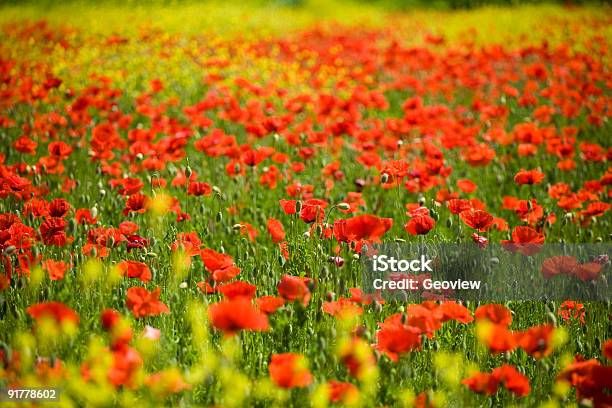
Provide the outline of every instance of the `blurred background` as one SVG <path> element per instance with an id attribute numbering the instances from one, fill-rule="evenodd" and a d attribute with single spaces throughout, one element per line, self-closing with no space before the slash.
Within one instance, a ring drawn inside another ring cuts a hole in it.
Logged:
<path id="1" fill-rule="evenodd" d="M 357 5 L 375 6 L 395 10 L 405 10 L 417 8 L 452 9 L 468 9 L 485 6 L 507 6 L 537 4 L 560 4 L 569 6 L 576 5 L 601 5 L 612 4 L 612 0 L 341 0 L 336 3 L 348 3 L 352 6 Z M 60 5 L 81 3 L 90 5 L 101 4 L 133 5 L 142 7 L 149 4 L 169 6 L 187 3 L 209 3 L 214 0 L 202 0 L 198 1 L 190 0 L 149 0 L 145 1 L 131 0 L 64 0 L 60 1 L 54 0 L 0 0 L 0 5 L 18 5 L 29 4 L 42 5 L 50 7 Z M 235 3 L 239 5 L 246 4 L 264 7 L 274 6 L 293 7 L 308 7 L 318 3 L 310 0 L 245 0 L 241 1 L 228 1 L 223 3 Z"/>

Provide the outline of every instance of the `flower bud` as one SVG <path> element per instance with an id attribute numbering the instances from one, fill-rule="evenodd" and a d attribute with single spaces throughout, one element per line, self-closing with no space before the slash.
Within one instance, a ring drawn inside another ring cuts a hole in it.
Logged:
<path id="1" fill-rule="evenodd" d="M 350 209 L 350 205 L 348 203 L 344 202 L 341 203 L 337 205 L 339 206 L 337 206 L 340 210 L 347 211 Z"/>
<path id="2" fill-rule="evenodd" d="M 389 179 L 389 175 L 387 173 L 383 173 L 381 176 L 381 182 L 382 184 L 386 184 L 387 183 Z"/>
<path id="3" fill-rule="evenodd" d="M 3 251 L 3 255 L 9 255 L 15 252 L 16 248 L 16 247 L 12 245 L 8 245 Z"/>
<path id="4" fill-rule="evenodd" d="M 344 264 L 344 259 L 341 257 L 338 256 L 334 257 L 330 257 L 329 260 L 330 262 L 335 264 L 338 267 L 342 267 Z"/>

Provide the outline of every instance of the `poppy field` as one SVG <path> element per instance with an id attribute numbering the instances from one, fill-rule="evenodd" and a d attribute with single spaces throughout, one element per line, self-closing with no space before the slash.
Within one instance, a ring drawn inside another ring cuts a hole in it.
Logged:
<path id="1" fill-rule="evenodd" d="M 352 406 L 463 407 L 481 406 L 612 407 L 612 307 L 609 301 L 583 299 L 468 301 L 453 298 L 453 290 L 425 290 L 419 303 L 386 299 L 363 288 L 363 260 L 376 243 L 463 244 L 485 249 L 494 243 L 527 257 L 544 244 L 604 244 L 612 242 L 612 73 L 611 68 L 612 16 L 609 7 L 522 6 L 455 11 L 441 10 L 390 11 L 381 6 L 332 0 L 296 6 L 222 3 L 118 4 L 44 7 L 31 4 L 0 6 L 0 389 L 57 389 L 60 399 L 45 406 Z M 609 253 L 591 259 L 557 256 L 545 260 L 537 277 L 543 283 L 562 278 L 587 287 L 602 287 L 612 279 Z M 24 405 L 0 395 L 0 404 Z"/>

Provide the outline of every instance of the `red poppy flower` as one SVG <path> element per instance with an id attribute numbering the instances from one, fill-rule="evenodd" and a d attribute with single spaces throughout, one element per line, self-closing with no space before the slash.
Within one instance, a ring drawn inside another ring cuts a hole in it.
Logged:
<path id="1" fill-rule="evenodd" d="M 126 215 L 132 212 L 139 213 L 143 213 L 146 211 L 149 200 L 148 197 L 140 193 L 136 193 L 128 197 L 126 201 L 125 207 L 122 214 Z"/>
<path id="2" fill-rule="evenodd" d="M 190 182 L 187 192 L 188 192 L 188 195 L 199 196 L 209 196 L 212 192 L 212 188 L 210 184 L 203 182 Z"/>
<path id="3" fill-rule="evenodd" d="M 389 218 L 381 218 L 373 215 L 366 214 L 343 220 L 335 220 L 333 229 L 334 237 L 341 242 L 355 242 L 363 240 L 377 242 L 390 229 L 393 224 L 393 219 Z"/>
<path id="4" fill-rule="evenodd" d="M 71 146 L 62 141 L 55 141 L 48 144 L 48 152 L 53 156 L 55 156 L 61 159 L 66 159 L 71 154 L 73 150 Z"/>
<path id="5" fill-rule="evenodd" d="M 475 318 L 478 320 L 487 320 L 493 323 L 508 327 L 512 324 L 512 314 L 510 310 L 504 306 L 499 304 L 486 304 L 488 305 L 483 305 L 477 308 L 475 312 Z"/>
<path id="6" fill-rule="evenodd" d="M 608 392 L 612 387 L 612 366 L 602 366 L 600 362 L 595 359 L 584 361 L 580 358 L 576 358 L 574 362 L 565 368 L 557 377 L 558 381 L 563 381 L 568 383 L 576 388 L 576 396 L 577 400 L 590 400 L 594 407 L 607 407 L 612 405 L 612 398 Z"/>
<path id="7" fill-rule="evenodd" d="M 557 256 L 545 259 L 542 264 L 541 271 L 544 278 L 549 279 L 554 276 L 561 274 L 567 274 L 565 275 L 573 274 L 576 269 L 578 265 L 577 261 L 574 257 L 570 256 Z"/>
<path id="8" fill-rule="evenodd" d="M 412 235 L 426 235 L 429 231 L 433 229 L 435 225 L 435 220 L 427 214 L 422 216 L 417 216 L 410 219 L 408 223 L 404 226 L 405 230 Z"/>
<path id="9" fill-rule="evenodd" d="M 156 316 L 163 313 L 169 313 L 169 309 L 164 303 L 159 300 L 161 289 L 158 287 L 149 293 L 145 287 L 132 287 L 127 290 L 127 296 L 126 305 L 131 311 L 136 318 L 152 316 Z"/>
<path id="10" fill-rule="evenodd" d="M 531 185 L 538 184 L 544 179 L 545 175 L 541 172 L 537 170 L 533 169 L 534 170 L 522 170 L 517 173 L 514 178 L 515 183 L 519 185 L 526 185 L 524 184 Z"/>
<path id="11" fill-rule="evenodd" d="M 346 382 L 342 382 L 334 380 L 330 380 L 327 384 L 329 388 L 329 401 L 335 403 L 350 403 L 357 400 L 359 392 L 357 387 L 353 384 Z"/>
<path id="12" fill-rule="evenodd" d="M 255 295 L 257 287 L 256 286 L 243 281 L 236 281 L 234 282 L 217 286 L 217 292 L 222 293 L 226 298 L 231 299 L 242 297 L 249 299 L 252 299 Z"/>
<path id="13" fill-rule="evenodd" d="M 129 388 L 134 388 L 136 383 L 136 377 L 138 372 L 142 367 L 143 361 L 139 354 L 135 349 L 125 346 L 127 347 L 120 347 L 112 351 L 113 361 L 108 373 L 108 381 L 116 387 L 123 386 Z"/>
<path id="14" fill-rule="evenodd" d="M 131 327 L 116 310 L 110 309 L 105 309 L 101 315 L 101 322 L 104 329 L 110 333 L 112 338 L 112 343 L 111 348 L 115 350 L 126 347 L 132 338 L 132 331 Z"/>
<path id="15" fill-rule="evenodd" d="M 552 352 L 552 346 L 551 341 L 554 328 L 551 324 L 535 326 L 523 332 L 517 333 L 518 345 L 530 355 L 538 359 L 540 359 L 548 355 Z"/>
<path id="16" fill-rule="evenodd" d="M 581 324 L 585 324 L 585 318 L 586 312 L 583 304 L 573 301 L 568 301 L 563 302 L 560 306 L 557 312 L 558 316 L 562 318 L 564 321 L 568 321 L 572 319 L 577 319 Z"/>
<path id="17" fill-rule="evenodd" d="M 381 328 L 376 334 L 377 342 L 375 348 L 389 357 L 392 361 L 397 362 L 400 355 L 411 351 L 420 349 L 422 341 L 421 331 L 419 328 L 407 325 L 389 318 L 383 323 L 378 323 Z"/>
<path id="18" fill-rule="evenodd" d="M 253 306 L 250 299 L 245 297 L 235 297 L 237 298 L 222 301 L 211 305 L 208 311 L 209 317 L 211 322 L 214 327 L 221 330 L 228 335 L 233 335 L 241 330 L 263 331 L 267 331 L 269 327 L 268 319 L 266 315 Z"/>
<path id="19" fill-rule="evenodd" d="M 517 348 L 519 336 L 502 324 L 491 324 L 486 326 L 480 339 L 489 349 L 493 353 L 497 354 L 511 351 Z"/>
<path id="20" fill-rule="evenodd" d="M 325 209 L 328 205 L 326 201 L 318 199 L 307 199 L 302 204 L 302 208 L 300 212 L 300 219 L 307 223 L 318 222 L 322 221 L 325 215 Z"/>
<path id="21" fill-rule="evenodd" d="M 285 353 L 281 354 L 273 354 L 269 366 L 270 379 L 279 387 L 284 388 L 307 387 L 312 381 L 312 375 L 308 369 L 306 360 L 302 355 L 294 353 Z"/>
<path id="22" fill-rule="evenodd" d="M 472 391 L 481 394 L 489 395 L 493 395 L 498 391 L 499 383 L 499 379 L 492 375 L 493 374 L 477 372 L 472 376 L 461 381 L 465 385 Z"/>
<path id="23" fill-rule="evenodd" d="M 598 278 L 602 271 L 602 265 L 597 262 L 588 262 L 590 263 L 580 264 L 574 269 L 574 273 L 576 277 L 583 281 L 589 281 L 594 280 Z"/>
<path id="24" fill-rule="evenodd" d="M 296 205 L 297 204 L 296 200 L 287 200 L 281 199 L 283 200 L 279 200 L 281 207 L 287 216 L 288 215 L 292 215 L 297 213 Z"/>
<path id="25" fill-rule="evenodd" d="M 279 243 L 285 240 L 285 234 L 286 236 L 283 226 L 281 222 L 273 218 L 269 218 L 267 223 L 267 227 L 268 231 L 271 236 L 274 243 Z"/>
<path id="26" fill-rule="evenodd" d="M 505 249 L 514 252 L 518 252 L 524 255 L 529 256 L 539 252 L 545 238 L 543 234 L 532 228 L 527 226 L 518 226 L 512 231 L 511 240 L 502 240 L 501 242 Z"/>
<path id="27" fill-rule="evenodd" d="M 61 324 L 65 322 L 71 322 L 75 324 L 79 324 L 79 316 L 75 311 L 64 304 L 60 302 L 51 301 L 51 302 L 38 303 L 27 308 L 27 311 L 30 316 L 37 320 L 44 318 L 52 318 L 56 323 Z"/>
<path id="28" fill-rule="evenodd" d="M 311 294 L 307 284 L 311 279 L 287 275 L 283 275 L 281 281 L 278 285 L 278 292 L 283 298 L 289 301 L 300 301 L 304 306 L 308 304 Z"/>
<path id="29" fill-rule="evenodd" d="M 149 240 L 145 238 L 135 234 L 133 234 L 126 237 L 127 249 L 128 253 L 129 252 L 133 249 L 140 249 L 148 247 L 149 243 Z"/>
<path id="30" fill-rule="evenodd" d="M 612 360 L 612 339 L 608 339 L 604 344 L 602 348 L 602 352 L 604 357 L 609 360 Z"/>
<path id="31" fill-rule="evenodd" d="M 49 275 L 50 280 L 54 281 L 55 280 L 62 280 L 68 267 L 68 263 L 61 261 L 55 261 L 50 259 L 42 262 L 42 267 Z"/>
<path id="32" fill-rule="evenodd" d="M 281 307 L 285 304 L 285 300 L 281 297 L 271 296 L 263 296 L 256 299 L 256 303 L 261 311 L 267 314 L 271 314 Z"/>
<path id="33" fill-rule="evenodd" d="M 524 375 L 517 371 L 515 367 L 508 365 L 504 365 L 494 369 L 490 374 L 484 373 L 477 373 L 473 376 L 463 380 L 462 383 L 475 392 L 487 395 L 492 395 L 496 393 L 500 385 L 502 385 L 511 392 L 518 396 L 523 397 L 529 394 L 530 389 L 529 379 Z"/>
<path id="34" fill-rule="evenodd" d="M 484 210 L 480 210 L 470 209 L 460 213 L 460 217 L 466 225 L 481 232 L 484 232 L 492 226 L 494 221 L 494 217 Z"/>
<path id="35" fill-rule="evenodd" d="M 465 199 L 461 199 L 453 198 L 448 201 L 448 207 L 452 214 L 459 214 L 464 211 L 472 209 L 472 205 L 470 201 Z"/>
<path id="36" fill-rule="evenodd" d="M 152 278 L 152 274 L 150 268 L 145 264 L 141 262 L 137 261 L 130 260 L 126 260 L 121 262 L 117 265 L 122 274 L 130 278 L 137 278 L 144 282 L 150 282 Z"/>
<path id="37" fill-rule="evenodd" d="M 477 185 L 475 183 L 468 179 L 459 179 L 461 180 L 457 180 L 457 185 L 459 189 L 463 192 L 467 194 L 469 194 L 473 192 L 477 189 Z"/>
<path id="38" fill-rule="evenodd" d="M 455 302 L 448 301 L 446 302 L 442 302 L 437 309 L 438 312 L 442 313 L 441 321 L 454 320 L 466 324 L 471 322 L 475 319 L 472 316 L 470 311 L 466 307 Z"/>
<path id="39" fill-rule="evenodd" d="M 68 241 L 65 230 L 67 226 L 66 221 L 62 218 L 54 217 L 50 217 L 45 220 L 40 226 L 39 230 L 43 241 L 45 245 L 64 246 Z"/>
<path id="40" fill-rule="evenodd" d="M 93 217 L 90 209 L 82 208 L 75 210 L 75 220 L 80 224 L 86 223 L 92 225 L 97 223 L 97 218 Z"/>
<path id="41" fill-rule="evenodd" d="M 490 161 L 494 159 L 496 155 L 494 150 L 486 144 L 482 143 L 481 144 L 473 146 L 469 148 L 464 152 L 463 157 L 471 166 L 480 167 L 486 166 Z"/>
<path id="42" fill-rule="evenodd" d="M 323 302 L 322 308 L 323 312 L 327 313 L 335 317 L 346 317 L 360 315 L 362 312 L 362 308 L 354 302 L 353 302 L 348 299 L 342 298 L 336 301 Z"/>
<path id="43" fill-rule="evenodd" d="M 71 209 L 70 203 L 64 199 L 58 198 L 52 200 L 48 207 L 49 215 L 52 217 L 64 217 Z"/>
<path id="44" fill-rule="evenodd" d="M 211 274 L 212 278 L 217 282 L 225 282 L 230 280 L 240 273 L 240 268 L 235 265 L 232 257 L 226 254 L 219 253 L 211 249 L 205 248 L 200 251 L 200 254 L 206 268 Z"/>

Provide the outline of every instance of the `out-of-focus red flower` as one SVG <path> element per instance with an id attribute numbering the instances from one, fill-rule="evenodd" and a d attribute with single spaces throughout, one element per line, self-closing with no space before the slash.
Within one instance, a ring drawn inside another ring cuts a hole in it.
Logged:
<path id="1" fill-rule="evenodd" d="M 553 325 L 548 324 L 546 325 L 541 325 L 532 327 L 523 332 L 517 333 L 518 345 L 530 355 L 538 359 L 540 359 L 548 355 L 552 352 L 552 336 L 554 329 Z"/>
<path id="2" fill-rule="evenodd" d="M 237 297 L 232 299 L 221 301 L 210 306 L 208 312 L 211 323 L 216 328 L 221 330 L 228 335 L 235 335 L 239 330 L 267 331 L 269 327 L 268 319 L 266 315 L 253 306 L 250 299 L 245 297 Z"/>
<path id="3" fill-rule="evenodd" d="M 267 224 L 267 229 L 272 238 L 273 243 L 279 243 L 285 240 L 285 234 L 286 236 L 283 226 L 281 222 L 273 218 L 269 218 Z"/>
<path id="4" fill-rule="evenodd" d="M 612 339 L 608 339 L 608 340 L 604 342 L 604 344 L 602 348 L 602 353 L 605 358 L 609 360 L 612 360 Z"/>
<path id="5" fill-rule="evenodd" d="M 545 279 L 549 279 L 554 276 L 562 274 L 568 275 L 574 273 L 578 265 L 577 259 L 572 256 L 556 256 L 549 258 L 545 259 L 542 263 L 541 272 Z"/>
<path id="6" fill-rule="evenodd" d="M 63 261 L 57 261 L 49 259 L 42 262 L 42 267 L 49 275 L 50 280 L 62 280 L 68 267 L 67 263 Z"/>
<path id="7" fill-rule="evenodd" d="M 486 144 L 482 143 L 468 148 L 463 154 L 464 159 L 472 166 L 477 167 L 482 167 L 487 165 L 490 161 L 494 159 L 496 155 L 494 150 Z"/>
<path id="8" fill-rule="evenodd" d="M 539 184 L 544 179 L 545 175 L 541 172 L 535 169 L 531 170 L 522 170 L 517 173 L 514 178 L 515 183 L 519 185 L 530 185 Z"/>
<path id="9" fill-rule="evenodd" d="M 131 311 L 136 318 L 152 316 L 156 316 L 163 313 L 169 313 L 168 307 L 158 299 L 161 293 L 161 289 L 158 287 L 150 292 L 145 287 L 132 287 L 127 290 L 127 296 L 126 305 Z"/>
<path id="10" fill-rule="evenodd" d="M 449 210 L 454 214 L 459 214 L 465 211 L 472 209 L 472 205 L 470 201 L 465 199 L 464 199 L 452 198 L 454 199 L 450 199 L 447 203 Z"/>
<path id="11" fill-rule="evenodd" d="M 459 189 L 463 192 L 467 194 L 469 194 L 473 192 L 477 189 L 477 185 L 472 181 L 468 179 L 459 179 L 461 180 L 457 180 L 457 185 Z"/>
<path id="12" fill-rule="evenodd" d="M 531 389 L 528 378 L 524 375 L 517 371 L 515 367 L 508 365 L 504 365 L 494 369 L 490 374 L 486 373 L 477 373 L 471 377 L 465 379 L 461 382 L 475 392 L 487 395 L 492 395 L 496 393 L 500 385 L 504 386 L 509 391 L 520 397 L 528 395 Z"/>
<path id="13" fill-rule="evenodd" d="M 468 308 L 455 302 L 448 301 L 446 302 L 442 302 L 436 310 L 442 314 L 441 321 L 454 320 L 466 324 L 472 322 L 474 319 L 471 314 Z"/>
<path id="14" fill-rule="evenodd" d="M 289 301 L 296 301 L 301 302 L 304 306 L 308 304 L 311 296 L 310 290 L 307 284 L 311 280 L 308 278 L 299 277 L 287 275 L 283 275 L 281 281 L 278 285 L 278 291 L 280 296 Z"/>
<path id="15" fill-rule="evenodd" d="M 360 315 L 362 313 L 362 309 L 359 305 L 353 302 L 348 299 L 342 298 L 336 301 L 323 302 L 322 308 L 323 312 L 327 313 L 335 317 L 344 317 Z"/>
<path id="16" fill-rule="evenodd" d="M 329 388 L 329 401 L 335 403 L 345 403 L 350 405 L 352 402 L 357 400 L 359 392 L 357 387 L 354 384 L 346 382 L 342 382 L 334 380 L 330 380 L 327 384 Z"/>
<path id="17" fill-rule="evenodd" d="M 307 387 L 312 381 L 312 375 L 308 369 L 306 360 L 301 354 L 291 353 L 284 353 L 282 354 L 273 354 L 269 366 L 270 377 L 275 384 L 282 388 Z"/>
<path id="18" fill-rule="evenodd" d="M 240 268 L 235 265 L 231 256 L 217 252 L 208 248 L 200 250 L 200 255 L 206 268 L 215 282 L 226 282 L 237 276 L 241 272 Z"/>
<path id="19" fill-rule="evenodd" d="M 212 192 L 212 188 L 210 184 L 203 182 L 190 182 L 187 192 L 188 192 L 188 195 L 199 196 L 209 196 Z"/>
<path id="20" fill-rule="evenodd" d="M 281 307 L 285 304 L 285 300 L 281 297 L 271 296 L 263 296 L 256 299 L 256 303 L 260 310 L 265 313 L 268 314 L 274 313 L 277 309 Z"/>
<path id="21" fill-rule="evenodd" d="M 486 304 L 478 307 L 475 312 L 475 318 L 478 320 L 487 320 L 493 323 L 503 325 L 501 326 L 509 327 L 512 322 L 512 314 L 510 310 L 504 306 L 499 304 Z"/>
<path id="22" fill-rule="evenodd" d="M 584 264 L 580 264 L 575 268 L 574 273 L 576 277 L 583 281 L 588 281 L 597 279 L 601 273 L 602 269 L 602 265 L 597 262 L 589 262 Z"/>
<path id="23" fill-rule="evenodd" d="M 57 324 L 62 324 L 66 322 L 71 322 L 75 324 L 79 324 L 79 316 L 75 311 L 64 304 L 60 302 L 51 301 L 49 302 L 38 303 L 27 308 L 27 311 L 30 316 L 37 320 L 44 318 L 52 318 Z"/>
<path id="24" fill-rule="evenodd" d="M 592 401 L 594 407 L 607 407 L 612 405 L 612 397 L 608 392 L 612 387 L 612 366 L 603 366 L 600 362 L 595 359 L 584 361 L 580 358 L 576 358 L 574 362 L 568 366 L 557 376 L 557 380 L 569 383 L 576 388 L 576 396 L 577 400 L 587 399 Z"/>
<path id="25" fill-rule="evenodd" d="M 279 202 L 281 207 L 285 213 L 285 214 L 289 215 L 293 215 L 297 213 L 296 204 L 297 204 L 296 200 L 287 200 L 281 199 Z"/>
<path id="26" fill-rule="evenodd" d="M 152 278 L 152 274 L 150 268 L 145 264 L 141 262 L 137 261 L 130 260 L 126 260 L 121 262 L 117 265 L 122 275 L 126 276 L 130 278 L 137 278 L 144 282 L 150 282 Z"/>
<path id="27" fill-rule="evenodd" d="M 229 283 L 222 285 L 217 286 L 216 290 L 227 298 L 232 299 L 240 297 L 243 297 L 248 299 L 252 299 L 255 295 L 257 287 L 256 286 L 243 281 L 234 281 L 236 282 Z"/>
<path id="28" fill-rule="evenodd" d="M 512 231 L 511 240 L 502 240 L 501 242 L 504 248 L 513 252 L 518 252 L 524 255 L 529 256 L 539 252 L 541 246 L 544 242 L 545 238 L 543 234 L 532 228 L 527 226 L 518 226 Z"/>
<path id="29" fill-rule="evenodd" d="M 75 220 L 80 224 L 86 223 L 92 225 L 97 223 L 97 218 L 93 217 L 90 209 L 82 208 L 76 210 L 75 215 Z"/>

